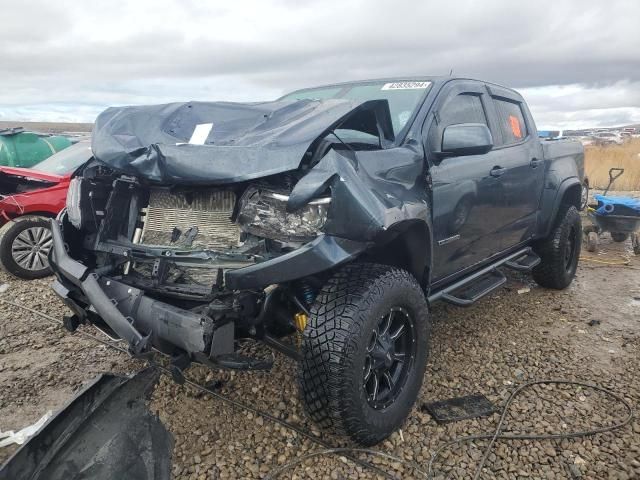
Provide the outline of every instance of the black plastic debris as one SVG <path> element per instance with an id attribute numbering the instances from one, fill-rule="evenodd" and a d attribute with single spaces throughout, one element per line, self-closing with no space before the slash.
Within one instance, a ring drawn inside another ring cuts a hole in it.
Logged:
<path id="1" fill-rule="evenodd" d="M 56 414 L 3 465 L 0 471 L 0 480 L 165 480 L 170 479 L 173 438 L 157 417 L 148 410 L 146 403 L 159 376 L 156 370 L 148 368 L 131 377 L 102 374 L 93 381 Z"/>
<path id="2" fill-rule="evenodd" d="M 431 415 L 437 423 L 441 424 L 490 415 L 497 411 L 492 402 L 483 395 L 478 394 L 468 396 L 452 398 L 445 400 L 425 404 L 420 408 Z"/>
<path id="3" fill-rule="evenodd" d="M 589 326 L 596 326 L 601 324 L 601 321 L 596 319 L 591 319 L 588 323 Z"/>

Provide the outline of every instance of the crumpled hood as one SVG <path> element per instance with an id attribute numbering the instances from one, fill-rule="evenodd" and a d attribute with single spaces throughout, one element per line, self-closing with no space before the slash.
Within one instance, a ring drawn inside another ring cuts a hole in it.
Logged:
<path id="1" fill-rule="evenodd" d="M 283 100 L 259 103 L 206 102 L 175 103 L 149 106 L 133 106 L 107 109 L 97 117 L 93 133 L 92 147 L 95 159 L 114 169 L 153 181 L 168 184 L 222 184 L 243 181 L 296 169 L 313 142 L 338 125 L 349 122 L 359 114 L 351 128 L 378 134 L 385 140 L 394 140 L 387 100 L 355 101 L 340 99 L 322 100 Z"/>

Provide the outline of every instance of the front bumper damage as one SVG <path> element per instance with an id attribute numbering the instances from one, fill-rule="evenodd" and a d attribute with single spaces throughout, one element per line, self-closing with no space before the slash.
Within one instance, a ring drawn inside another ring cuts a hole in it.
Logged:
<path id="1" fill-rule="evenodd" d="M 108 269 L 93 271 L 70 256 L 67 252 L 60 223 L 52 219 L 51 226 L 53 241 L 50 264 L 57 277 L 52 287 L 74 314 L 65 319 L 65 325 L 72 330 L 79 324 L 88 321 L 95 324 L 103 323 L 107 332 L 128 342 L 131 354 L 140 355 L 155 347 L 166 353 L 176 347 L 187 354 L 206 354 L 210 359 L 233 352 L 234 327 L 232 323 L 224 322 L 220 324 L 202 312 L 180 308 L 151 297 L 143 289 L 124 283 L 122 278 Z M 256 304 L 247 310 L 254 313 L 256 319 L 264 319 L 269 302 L 264 301 L 264 289 L 271 285 L 284 283 L 321 272 L 353 259 L 367 248 L 368 244 L 321 234 L 317 239 L 296 250 L 265 261 L 225 272 L 225 287 L 230 297 L 248 299 Z M 123 259 L 135 260 L 136 251 L 123 253 Z M 231 302 L 221 308 L 234 308 L 235 302 Z M 147 257 L 154 252 L 145 251 Z"/>

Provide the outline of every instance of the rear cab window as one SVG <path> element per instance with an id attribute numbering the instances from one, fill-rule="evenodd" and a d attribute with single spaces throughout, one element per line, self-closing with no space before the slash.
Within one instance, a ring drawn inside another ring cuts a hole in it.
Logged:
<path id="1" fill-rule="evenodd" d="M 493 97 L 494 102 L 498 118 L 498 123 L 500 131 L 502 135 L 502 145 L 509 145 L 516 144 L 526 139 L 529 133 L 527 128 L 521 103 L 516 101 L 505 99 L 506 98 Z"/>

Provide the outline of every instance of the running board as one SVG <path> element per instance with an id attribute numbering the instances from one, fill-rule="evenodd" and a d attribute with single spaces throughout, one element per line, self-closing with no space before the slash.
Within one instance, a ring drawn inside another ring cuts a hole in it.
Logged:
<path id="1" fill-rule="evenodd" d="M 526 272 L 530 271 L 539 264 L 541 260 L 539 256 L 533 251 L 529 251 L 529 252 L 514 260 L 505 262 L 504 266 L 517 271 Z"/>
<path id="2" fill-rule="evenodd" d="M 503 273 L 498 270 L 492 270 L 484 275 L 454 290 L 444 291 L 441 297 L 442 300 L 457 306 L 467 307 L 471 305 L 486 295 L 504 284 L 507 280 Z"/>
<path id="3" fill-rule="evenodd" d="M 525 268 L 532 268 L 539 262 L 539 258 L 533 253 L 530 247 L 526 247 L 495 262 L 429 296 L 428 301 L 432 303 L 439 300 L 442 300 L 457 306 L 467 307 L 471 305 L 506 282 L 506 278 L 503 273 L 497 270 L 500 267 L 504 266 L 518 270 L 524 271 Z"/>

